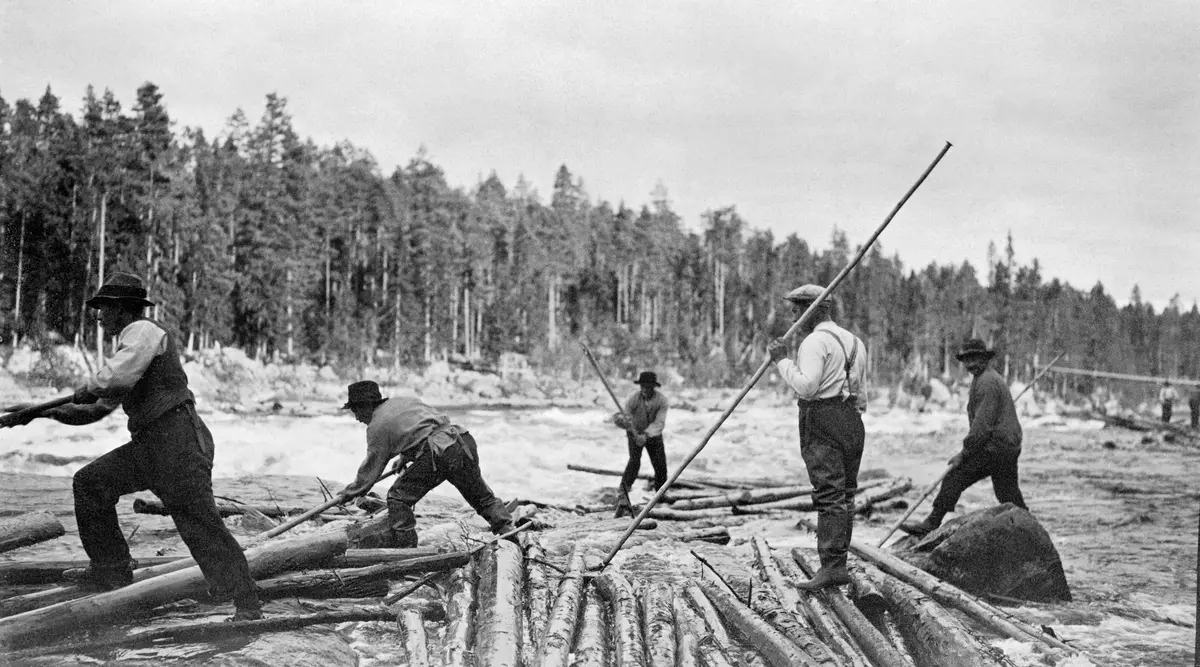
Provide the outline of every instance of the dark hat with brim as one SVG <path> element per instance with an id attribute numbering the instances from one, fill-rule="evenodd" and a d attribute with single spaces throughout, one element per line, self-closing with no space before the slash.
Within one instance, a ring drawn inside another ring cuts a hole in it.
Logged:
<path id="1" fill-rule="evenodd" d="M 656 373 L 647 371 L 642 371 L 634 384 L 645 386 L 647 385 L 655 387 L 661 387 L 657 379 Z"/>
<path id="2" fill-rule="evenodd" d="M 143 307 L 153 307 L 155 304 L 147 299 L 147 292 L 140 278 L 132 274 L 117 272 L 110 275 L 106 281 L 94 295 L 85 302 L 86 306 L 97 309 L 102 303 L 130 303 L 139 305 Z"/>
<path id="3" fill-rule="evenodd" d="M 995 351 L 988 349 L 985 343 L 980 339 L 970 339 L 964 342 L 960 350 L 956 355 L 956 359 L 960 361 L 973 357 L 981 357 L 989 359 L 995 356 Z"/>
<path id="4" fill-rule="evenodd" d="M 362 381 L 353 383 L 348 386 L 348 400 L 342 409 L 349 409 L 355 406 L 362 405 L 377 405 L 385 401 L 381 394 L 378 384 L 373 381 Z"/>

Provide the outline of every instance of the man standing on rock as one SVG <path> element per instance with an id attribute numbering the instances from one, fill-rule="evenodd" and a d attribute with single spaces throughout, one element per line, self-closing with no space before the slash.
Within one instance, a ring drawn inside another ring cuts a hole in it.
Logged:
<path id="1" fill-rule="evenodd" d="M 865 404 L 864 388 L 866 348 L 856 336 L 832 321 L 833 299 L 826 297 L 800 331 L 803 336 L 796 363 L 786 357 L 787 345 L 783 338 L 777 338 L 768 345 L 768 351 L 781 376 L 798 394 L 801 452 L 813 490 L 812 499 L 817 512 L 817 547 L 821 567 L 810 581 L 797 584 L 800 588 L 811 590 L 850 583 L 845 563 L 852 534 L 857 478 L 865 444 L 865 431 L 861 414 Z M 797 317 L 808 309 L 825 290 L 819 285 L 806 284 L 785 295 Z"/>
<path id="2" fill-rule="evenodd" d="M 367 453 L 354 480 L 339 493 L 346 500 L 367 493 L 379 479 L 391 458 L 400 457 L 397 466 L 403 468 L 387 495 L 391 546 L 399 548 L 417 547 L 418 542 L 414 505 L 430 491 L 445 481 L 449 481 L 476 512 L 487 521 L 494 534 L 505 534 L 515 529 L 508 509 L 494 494 L 482 478 L 476 442 L 469 432 L 450 423 L 450 419 L 414 397 L 383 398 L 378 385 L 372 381 L 359 381 L 348 386 L 348 401 L 342 408 L 351 410 L 357 421 L 367 425 Z M 517 543 L 514 535 L 506 538 Z"/>
<path id="3" fill-rule="evenodd" d="M 73 573 L 78 584 L 92 591 L 107 591 L 133 583 L 131 554 L 117 518 L 116 505 L 121 496 L 144 490 L 153 491 L 168 509 L 179 533 L 206 578 L 213 596 L 232 599 L 237 610 L 231 620 L 254 620 L 262 617 L 258 591 L 239 543 L 231 535 L 218 512 L 212 492 L 213 438 L 197 412 L 173 337 L 161 323 L 143 316 L 144 308 L 153 306 L 139 277 L 125 273 L 113 273 L 86 305 L 97 310 L 105 332 L 119 332 L 116 353 L 73 395 L 72 403 L 37 414 L 72 426 L 98 422 L 121 405 L 127 415 L 132 441 L 107 453 L 80 469 L 73 477 L 75 512 L 82 544 L 90 560 L 89 568 Z"/>
<path id="4" fill-rule="evenodd" d="M 620 418 L 617 424 L 626 429 L 628 452 L 628 460 L 620 482 L 620 497 L 625 500 L 637 477 L 640 467 L 643 448 L 648 453 L 654 472 L 654 487 L 656 491 L 666 483 L 668 474 L 663 434 L 668 406 L 667 398 L 658 390 L 660 386 L 655 372 L 643 371 L 635 382 L 640 387 L 639 391 L 630 396 L 624 407 L 624 413 L 632 422 L 626 425 Z"/>
<path id="5" fill-rule="evenodd" d="M 989 366 L 994 354 L 980 338 L 967 340 L 956 357 L 973 377 L 968 396 L 969 431 L 963 442 L 962 450 L 949 460 L 950 469 L 943 480 L 929 516 L 919 522 L 905 522 L 900 528 L 910 535 L 923 536 L 939 527 L 947 513 L 953 512 L 962 493 L 973 484 L 991 476 L 995 496 L 1000 503 L 1010 503 L 1027 510 L 1018 482 L 1018 460 L 1021 452 L 1022 432 L 1011 393 L 999 373 Z"/>

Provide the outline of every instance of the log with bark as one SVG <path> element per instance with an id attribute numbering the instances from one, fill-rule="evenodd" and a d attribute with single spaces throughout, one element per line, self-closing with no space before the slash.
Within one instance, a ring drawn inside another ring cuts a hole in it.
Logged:
<path id="1" fill-rule="evenodd" d="M 696 652 L 702 663 L 708 667 L 733 667 L 734 663 L 706 625 L 693 608 L 686 602 L 684 597 L 677 596 L 673 606 L 678 636 L 682 638 L 694 637 Z M 682 649 L 678 653 L 686 659 L 686 650 Z"/>
<path id="2" fill-rule="evenodd" d="M 583 607 L 578 631 L 575 638 L 573 652 L 574 657 L 570 667 L 609 667 L 609 643 L 603 602 L 597 590 L 589 585 L 583 588 Z"/>
<path id="3" fill-rule="evenodd" d="M 207 587 L 205 579 L 198 565 L 142 580 L 122 588 L 56 604 L 0 619 L 0 646 L 17 647 L 64 634 L 70 631 L 100 623 L 108 623 L 137 616 L 163 604 L 203 593 Z M 344 531 L 322 531 L 298 538 L 267 542 L 246 552 L 251 574 L 256 578 L 264 578 L 283 571 L 307 567 L 329 559 L 346 550 L 348 537 Z"/>
<path id="4" fill-rule="evenodd" d="M 802 610 L 804 605 L 797 590 L 787 583 L 767 542 L 760 536 L 755 536 L 752 540 L 756 566 L 762 579 L 766 582 L 765 586 L 757 586 L 753 592 L 755 596 L 755 609 L 765 618 L 814 659 L 818 664 L 836 667 L 842 663 L 838 658 L 817 636 L 812 626 L 806 623 Z M 777 611 L 771 606 L 773 601 L 780 607 Z"/>
<path id="5" fill-rule="evenodd" d="M 830 607 L 846 628 L 868 659 L 877 667 L 903 667 L 906 663 L 905 657 L 863 614 L 837 587 L 829 587 L 818 592 L 818 596 Z M 816 573 L 799 549 L 791 549 L 791 556 L 804 573 L 811 578 Z"/>
<path id="6" fill-rule="evenodd" d="M 386 596 L 389 590 L 388 582 L 413 574 L 442 571 L 462 567 L 471 559 L 467 552 L 448 552 L 439 554 L 381 563 L 365 567 L 310 571 L 301 573 L 292 573 L 259 582 L 260 596 L 266 599 L 276 599 L 286 597 L 309 597 L 313 598 Z"/>
<path id="7" fill-rule="evenodd" d="M 672 586 L 664 581 L 655 581 L 647 584 L 641 598 L 643 626 L 643 635 L 646 646 L 647 664 L 651 667 L 676 667 L 676 632 L 672 602 L 675 596 Z"/>
<path id="8" fill-rule="evenodd" d="M 520 659 L 522 594 L 523 558 L 520 548 L 510 542 L 502 540 L 481 551 L 482 557 L 479 562 L 479 580 L 477 588 L 478 605 L 475 633 L 476 660 L 479 667 L 518 667 Z"/>
<path id="9" fill-rule="evenodd" d="M 745 505 L 733 506 L 732 514 L 759 514 L 783 511 L 815 511 L 815 505 L 810 497 L 795 497 L 790 499 Z M 873 479 L 861 483 L 856 491 L 856 496 L 864 494 L 879 487 L 891 483 L 891 479 Z"/>
<path id="10" fill-rule="evenodd" d="M 915 588 L 868 565 L 864 567 L 866 575 L 885 596 L 907 644 L 912 650 L 915 661 L 923 667 L 998 667 L 1004 663 L 992 656 L 992 650 L 967 630 L 958 619 L 928 596 Z"/>
<path id="11" fill-rule="evenodd" d="M 571 649 L 583 593 L 584 575 L 583 553 L 576 544 L 572 549 L 567 559 L 567 573 L 560 579 L 557 594 L 542 639 L 535 664 L 541 667 L 566 667 Z"/>
<path id="12" fill-rule="evenodd" d="M 546 627 L 549 606 L 552 602 L 550 595 L 548 568 L 545 551 L 536 536 L 530 534 L 524 548 L 525 587 L 524 594 L 525 603 L 522 615 L 522 662 L 527 665 L 535 664 L 543 633 Z"/>
<path id="13" fill-rule="evenodd" d="M 679 595 L 674 595 L 670 601 L 676 640 L 675 652 L 676 658 L 676 667 L 701 667 L 701 658 L 699 646 L 699 635 L 685 619 L 687 613 L 687 606 Z"/>
<path id="14" fill-rule="evenodd" d="M 685 479 L 679 479 L 672 484 L 672 488 L 715 489 L 738 490 L 746 489 L 789 486 L 795 480 L 783 479 L 755 478 L 721 478 L 697 475 L 690 475 Z M 568 464 L 568 469 L 576 471 L 608 476 L 620 477 L 624 474 L 623 470 L 601 468 L 577 464 Z M 648 481 L 653 481 L 653 475 L 646 473 L 640 473 L 637 478 Z"/>
<path id="15" fill-rule="evenodd" d="M 794 666 L 817 667 L 818 663 L 781 633 L 743 604 L 731 593 L 710 580 L 702 579 L 698 583 L 704 593 L 718 610 L 725 621 L 736 629 L 773 667 L 790 667 Z"/>
<path id="16" fill-rule="evenodd" d="M 875 488 L 864 494 L 856 494 L 855 503 L 855 514 L 869 514 L 878 506 L 882 506 L 885 502 L 903 495 L 913 488 L 910 478 L 901 478 L 893 481 L 885 488 Z"/>
<path id="17" fill-rule="evenodd" d="M 44 511 L 38 511 L 0 519 L 0 552 L 5 552 L 56 538 L 65 534 L 65 530 L 62 524 L 52 513 Z"/>
<path id="18" fill-rule="evenodd" d="M 757 504 L 777 501 L 811 495 L 813 488 L 808 485 L 765 488 L 731 492 L 720 495 L 713 495 L 692 499 L 685 499 L 677 500 L 671 504 L 671 509 L 683 511 Z"/>
<path id="19" fill-rule="evenodd" d="M 413 667 L 428 667 L 429 663 L 427 642 L 423 616 L 419 610 L 411 609 L 404 609 L 397 618 L 404 637 L 405 652 L 408 658 L 408 666 Z"/>
<path id="20" fill-rule="evenodd" d="M 447 601 L 446 605 L 447 621 L 442 648 L 442 664 L 448 667 L 468 667 L 470 654 L 474 615 L 472 608 L 475 602 L 476 574 L 476 565 L 480 556 L 476 555 L 469 560 L 467 564 L 451 573 L 448 581 L 446 597 Z"/>
<path id="21" fill-rule="evenodd" d="M 869 661 L 850 635 L 848 630 L 828 607 L 813 593 L 796 589 L 794 583 L 808 579 L 791 559 L 781 554 L 773 554 L 773 558 L 784 579 L 786 587 L 797 593 L 803 607 L 817 634 L 832 651 L 836 653 L 839 660 L 848 667 L 870 667 Z"/>
<path id="22" fill-rule="evenodd" d="M 646 661 L 642 628 L 639 620 L 638 606 L 631 584 L 624 576 L 610 569 L 593 579 L 593 585 L 608 605 L 609 617 L 612 630 L 612 643 L 617 664 L 623 667 L 646 667 Z"/>
<path id="23" fill-rule="evenodd" d="M 219 514 L 223 517 L 238 516 L 249 513 L 258 513 L 271 518 L 277 518 L 302 514 L 310 508 L 300 507 L 281 507 L 277 505 L 251 505 L 227 502 L 216 502 Z M 153 515 L 169 516 L 170 512 L 160 500 L 136 498 L 133 502 L 133 513 Z"/>
<path id="24" fill-rule="evenodd" d="M 885 551 L 860 540 L 851 539 L 850 549 L 863 560 L 868 561 L 884 572 L 905 582 L 930 596 L 942 605 L 960 611 L 990 630 L 1004 636 L 1024 642 L 1033 642 L 1051 653 L 1051 657 L 1057 657 L 1054 650 L 1078 655 L 1078 650 L 1056 638 L 948 583 L 937 578 Z M 815 531 L 815 523 L 811 527 Z"/>
<path id="25" fill-rule="evenodd" d="M 729 518 L 732 512 L 730 508 L 717 508 L 694 510 L 678 510 L 671 507 L 656 506 L 650 510 L 648 516 L 655 519 L 671 521 L 693 521 L 709 519 L 722 519 Z"/>

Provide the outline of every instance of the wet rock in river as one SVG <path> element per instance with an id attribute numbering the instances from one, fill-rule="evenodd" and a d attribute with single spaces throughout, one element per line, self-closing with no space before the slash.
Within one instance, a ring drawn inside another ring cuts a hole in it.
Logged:
<path id="1" fill-rule="evenodd" d="M 1060 557 L 1048 533 L 1032 514 L 1008 502 L 956 518 L 897 554 L 926 571 L 964 590 L 979 595 L 989 594 L 1031 601 L 1070 601 L 1071 596 Z"/>

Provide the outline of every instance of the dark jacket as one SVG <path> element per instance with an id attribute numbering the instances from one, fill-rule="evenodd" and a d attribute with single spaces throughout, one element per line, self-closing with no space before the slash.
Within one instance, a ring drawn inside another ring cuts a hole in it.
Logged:
<path id="1" fill-rule="evenodd" d="M 963 443 L 964 452 L 1017 453 L 1021 451 L 1022 432 L 1010 392 L 1003 379 L 997 371 L 989 367 L 973 380 L 970 388 L 967 407 L 970 429 Z"/>

